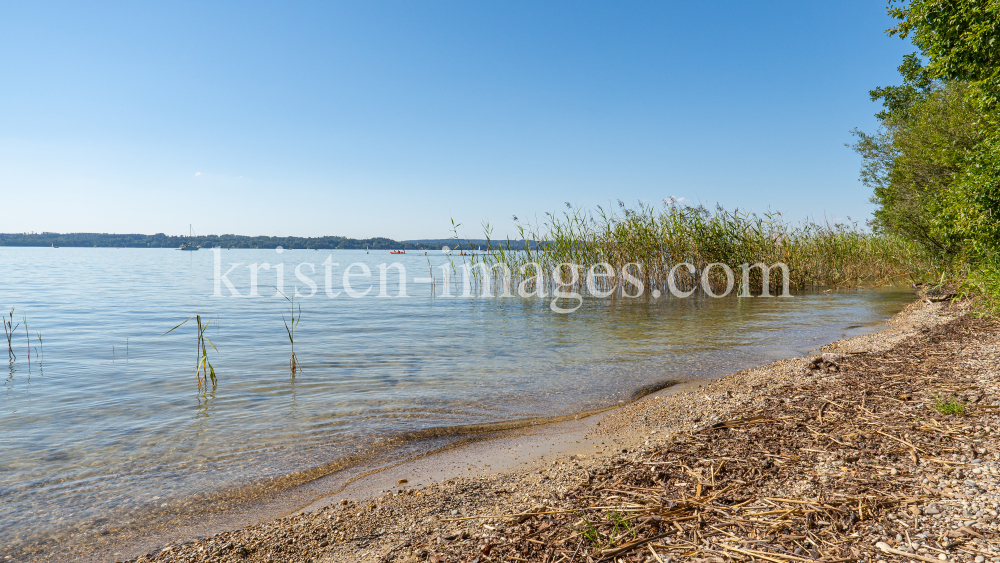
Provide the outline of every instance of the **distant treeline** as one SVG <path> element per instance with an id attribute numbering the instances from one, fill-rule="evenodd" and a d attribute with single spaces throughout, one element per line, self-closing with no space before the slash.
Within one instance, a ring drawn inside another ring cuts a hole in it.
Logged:
<path id="1" fill-rule="evenodd" d="M 380 237 L 365 239 L 355 239 L 337 236 L 313 237 L 279 237 L 235 235 L 231 234 L 198 236 L 170 236 L 160 233 L 154 235 L 93 233 L 0 233 L 0 246 L 41 247 L 55 246 L 60 247 L 164 248 L 177 248 L 186 242 L 205 248 L 219 247 L 245 249 L 282 247 L 288 249 L 327 249 L 438 250 L 445 246 L 455 249 L 486 248 L 486 241 L 478 240 L 457 242 L 453 239 L 444 239 L 401 241 Z M 523 246 L 520 242 L 511 244 L 515 249 Z"/>
<path id="2" fill-rule="evenodd" d="M 197 236 L 170 236 L 160 233 L 152 235 L 135 234 L 79 233 L 64 234 L 45 232 L 37 234 L 0 234 L 0 246 L 13 246 L 106 247 L 149 248 L 176 248 L 187 242 L 207 249 L 214 247 L 249 249 L 282 247 L 288 249 L 425 249 L 439 249 L 441 244 L 401 242 L 381 237 L 358 239 L 336 236 L 314 237 L 287 237 L 247 236 L 230 234 Z"/>

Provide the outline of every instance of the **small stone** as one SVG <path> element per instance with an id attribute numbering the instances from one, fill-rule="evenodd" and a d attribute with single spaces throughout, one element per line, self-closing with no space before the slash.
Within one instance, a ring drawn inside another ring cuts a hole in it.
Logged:
<path id="1" fill-rule="evenodd" d="M 898 470 L 895 468 L 891 468 L 890 473 L 890 475 L 894 476 L 898 475 Z"/>
<path id="2" fill-rule="evenodd" d="M 925 511 L 923 511 L 925 515 L 935 515 L 940 514 L 940 510 L 935 507 L 931 506 L 928 506 L 928 507 L 923 510 Z"/>
<path id="3" fill-rule="evenodd" d="M 974 559 L 975 563 L 983 563 L 985 562 L 985 558 L 983 555 L 979 555 Z"/>
<path id="4" fill-rule="evenodd" d="M 459 513 L 460 512 L 456 509 L 454 509 L 451 511 L 451 515 L 458 515 Z"/>
<path id="5" fill-rule="evenodd" d="M 947 561 L 948 558 L 947 555 L 943 554 L 938 554 L 938 559 L 942 561 Z"/>

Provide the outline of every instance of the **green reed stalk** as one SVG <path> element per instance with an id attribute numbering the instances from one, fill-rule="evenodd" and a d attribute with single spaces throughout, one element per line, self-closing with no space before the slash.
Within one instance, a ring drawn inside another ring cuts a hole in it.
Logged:
<path id="1" fill-rule="evenodd" d="M 28 322 L 25 315 L 23 313 L 22 317 L 22 321 L 25 327 L 26 336 L 26 340 L 28 349 L 27 355 L 28 361 L 28 369 L 30 375 L 31 369 L 30 355 L 31 349 L 30 338 L 29 331 Z"/>
<path id="2" fill-rule="evenodd" d="M 296 305 L 293 299 L 297 293 L 297 286 L 291 298 L 278 290 L 278 292 L 290 302 L 289 319 L 285 319 L 285 315 L 281 314 L 291 346 L 291 356 L 289 362 L 291 377 L 293 380 L 297 373 L 301 373 L 301 366 L 298 361 L 294 349 L 294 336 L 301 318 L 301 306 L 299 303 L 296 316 Z"/>
<path id="3" fill-rule="evenodd" d="M 187 319 L 166 332 L 164 335 L 168 334 L 193 319 L 196 320 L 198 335 L 196 350 L 197 354 L 196 361 L 196 375 L 200 392 L 206 391 L 210 380 L 213 392 L 217 386 L 217 379 L 216 374 L 212 365 L 208 360 L 206 344 L 209 345 L 218 353 L 217 348 L 205 335 L 211 321 L 202 322 L 199 314 Z"/>
<path id="4" fill-rule="evenodd" d="M 19 327 L 20 323 L 16 325 L 13 324 L 13 314 L 14 308 L 11 308 L 7 316 L 0 317 L 2 322 L 8 344 L 9 361 L 12 362 L 16 359 L 16 355 L 13 351 L 12 344 L 12 340 L 15 330 Z"/>

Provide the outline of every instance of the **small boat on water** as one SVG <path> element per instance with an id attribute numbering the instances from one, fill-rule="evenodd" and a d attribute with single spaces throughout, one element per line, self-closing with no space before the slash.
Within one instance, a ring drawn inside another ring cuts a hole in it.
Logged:
<path id="1" fill-rule="evenodd" d="M 406 254 L 406 252 L 401 250 L 399 251 L 390 251 L 390 254 L 398 254 L 396 255 L 402 254 Z"/>
<path id="2" fill-rule="evenodd" d="M 200 249 L 200 246 L 195 246 L 193 242 L 193 228 L 189 223 L 189 239 L 190 239 L 188 243 L 182 243 L 177 250 L 186 251 L 196 251 Z"/>
<path id="3" fill-rule="evenodd" d="M 54 245 L 54 242 L 52 245 L 52 248 L 59 248 L 58 246 Z"/>

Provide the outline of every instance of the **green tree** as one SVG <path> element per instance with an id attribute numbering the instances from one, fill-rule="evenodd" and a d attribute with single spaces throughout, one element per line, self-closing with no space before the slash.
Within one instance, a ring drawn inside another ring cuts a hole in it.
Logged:
<path id="1" fill-rule="evenodd" d="M 869 95 L 884 104 L 878 116 L 883 123 L 876 135 L 855 131 L 859 141 L 852 146 L 865 158 L 860 179 L 873 188 L 873 202 L 879 205 L 873 223 L 876 228 L 897 233 L 922 244 L 932 257 L 981 295 L 994 313 L 1000 313 L 1000 100 L 1000 0 L 889 0 L 887 12 L 899 22 L 886 33 L 911 40 L 920 51 L 906 56 L 899 68 L 903 80 L 901 85 L 876 88 Z"/>
<path id="2" fill-rule="evenodd" d="M 858 141 L 853 147 L 865 158 L 860 178 L 873 189 L 873 202 L 879 205 L 874 221 L 875 228 L 900 234 L 922 244 L 932 256 L 952 266 L 974 266 L 996 260 L 1000 242 L 1000 142 L 997 94 L 1000 90 L 1000 0 L 913 0 L 906 2 L 889 0 L 888 13 L 899 21 L 888 34 L 911 39 L 920 51 L 906 56 L 899 68 L 903 80 L 901 85 L 876 88 L 869 93 L 873 100 L 882 100 L 882 127 L 875 135 L 857 131 Z"/>
<path id="3" fill-rule="evenodd" d="M 873 190 L 872 202 L 879 206 L 874 215 L 873 225 L 878 231 L 898 234 L 921 244 L 938 263 L 947 263 L 964 255 L 968 241 L 959 224 L 963 216 L 957 216 L 954 211 L 971 206 L 961 178 L 981 145 L 988 136 L 978 104 L 970 102 L 966 83 L 949 84 L 931 83 L 916 87 L 904 82 L 903 86 L 872 90 L 872 97 L 887 96 L 882 127 L 875 135 L 854 130 L 858 139 L 853 148 L 864 157 L 861 180 Z"/>
<path id="4" fill-rule="evenodd" d="M 980 87 L 992 103 L 996 103 L 1000 85 L 1000 0 L 912 0 L 908 1 L 889 0 L 888 14 L 900 22 L 887 32 L 902 38 L 910 38 L 928 60 L 926 71 L 931 78 L 971 82 Z"/>

